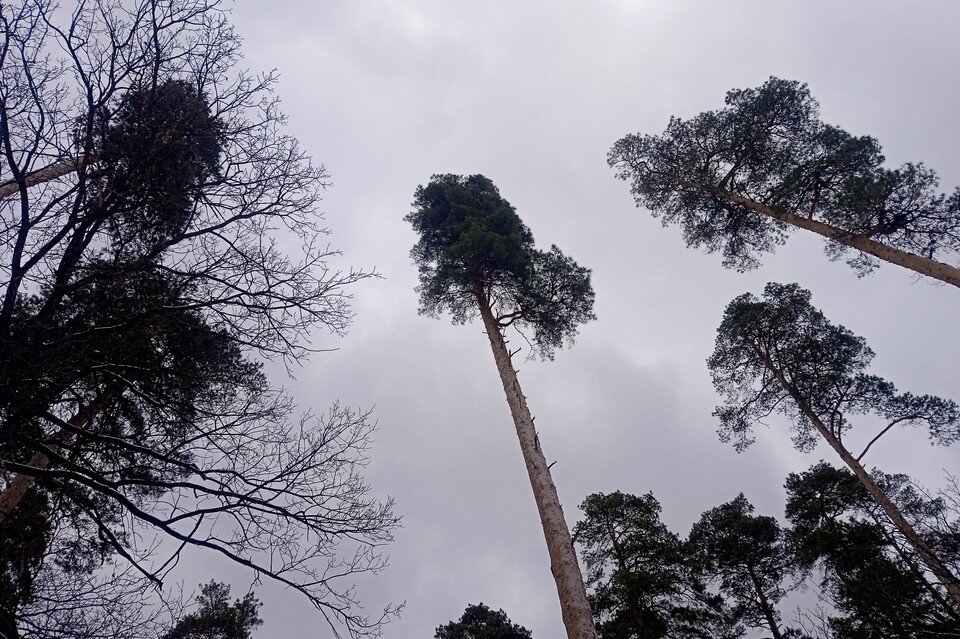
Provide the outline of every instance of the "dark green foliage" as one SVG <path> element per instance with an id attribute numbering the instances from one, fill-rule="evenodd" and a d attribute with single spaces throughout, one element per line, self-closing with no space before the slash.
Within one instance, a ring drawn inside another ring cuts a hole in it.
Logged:
<path id="1" fill-rule="evenodd" d="M 162 639 L 251 639 L 253 632 L 262 622 L 258 615 L 260 603 L 251 592 L 230 604 L 230 587 L 225 584 L 212 581 L 201 587 L 201 593 L 197 596 L 198 610 L 182 617 L 170 631 L 163 635 Z"/>
<path id="2" fill-rule="evenodd" d="M 530 631 L 520 625 L 512 623 L 503 610 L 494 611 L 482 603 L 468 605 L 460 619 L 440 626 L 436 630 L 435 639 L 531 639 L 532 635 Z"/>
<path id="3" fill-rule="evenodd" d="M 885 638 L 960 637 L 960 609 L 928 583 L 921 568 L 889 526 L 862 485 L 851 473 L 820 462 L 804 473 L 790 475 L 786 482 L 788 497 L 786 513 L 793 527 L 790 535 L 797 561 L 808 569 L 820 567 L 820 589 L 836 611 L 828 620 L 832 631 L 837 638 Z M 904 512 L 934 511 L 943 516 L 943 503 L 923 499 L 910 490 L 909 478 L 902 475 L 885 475 L 874 471 L 886 492 L 895 496 Z"/>
<path id="4" fill-rule="evenodd" d="M 593 312 L 594 294 L 590 284 L 590 271 L 578 265 L 554 246 L 547 252 L 536 250 L 531 232 L 489 179 L 481 175 L 463 176 L 446 174 L 432 176 L 430 183 L 417 188 L 412 212 L 405 217 L 420 236 L 411 253 L 420 273 L 419 287 L 421 312 L 431 316 L 450 311 L 456 323 L 465 323 L 477 315 L 479 304 L 489 305 L 501 326 L 514 325 L 532 330 L 534 350 L 543 357 L 551 357 L 555 349 L 572 340 L 579 325 L 595 318 Z"/>
<path id="5" fill-rule="evenodd" d="M 580 505 L 585 517 L 573 530 L 587 571 L 587 578 L 598 631 L 603 639 L 650 639 L 662 637 L 710 638 L 739 637 L 742 631 L 720 597 L 710 593 L 701 577 L 701 567 L 691 548 L 659 520 L 660 505 L 652 494 L 637 496 L 617 492 L 610 494 L 593 494 Z"/>
<path id="6" fill-rule="evenodd" d="M 794 571 L 792 554 L 786 544 L 784 533 L 779 524 L 773 517 L 754 515 L 754 506 L 741 494 L 732 501 L 707 511 L 693 527 L 688 540 L 703 561 L 706 578 L 716 581 L 722 594 L 733 604 L 735 617 L 749 627 L 771 629 L 772 623 L 779 632 L 781 623 L 777 605 L 791 588 L 792 584 L 787 583 Z"/>
<path id="7" fill-rule="evenodd" d="M 203 184 L 217 175 L 222 145 L 222 126 L 213 116 L 206 101 L 196 88 L 185 81 L 169 80 L 157 85 L 127 92 L 114 112 L 105 119 L 100 137 L 98 163 L 91 175 L 93 207 L 107 218 L 113 242 L 112 253 L 125 256 L 138 256 L 159 250 L 188 228 Z"/>
<path id="8" fill-rule="evenodd" d="M 960 249 L 960 188 L 950 198 L 938 192 L 937 174 L 920 164 L 907 164 L 896 170 L 886 169 L 880 147 L 874 138 L 853 135 L 820 120 L 819 106 L 805 84 L 772 78 L 758 88 L 728 91 L 723 109 L 704 112 L 688 120 L 673 117 L 662 136 L 631 134 L 614 143 L 607 160 L 620 178 L 629 181 L 637 205 L 647 207 L 666 224 L 680 224 L 688 246 L 722 253 L 725 266 L 742 270 L 757 267 L 760 256 L 786 241 L 787 226 L 727 197 L 730 192 L 777 210 L 819 220 L 850 234 L 875 239 L 890 246 L 931 258 Z M 863 254 L 850 262 L 864 273 L 876 264 Z M 843 253 L 846 247 L 832 242 L 827 251 L 833 258 Z"/>
<path id="9" fill-rule="evenodd" d="M 715 387 L 725 398 L 725 403 L 714 412 L 721 422 L 719 433 L 724 441 L 733 441 L 739 451 L 752 443 L 751 429 L 770 415 L 779 412 L 791 417 L 794 425 L 794 442 L 799 449 L 808 451 L 816 444 L 816 432 L 807 413 L 815 415 L 839 438 L 851 427 L 849 416 L 872 413 L 880 417 L 890 426 L 922 426 L 928 429 L 932 443 L 947 445 L 960 438 L 960 412 L 955 402 L 932 396 L 898 392 L 891 382 L 864 372 L 874 356 L 865 341 L 842 326 L 832 324 L 810 302 L 810 293 L 796 285 L 767 284 L 761 300 L 749 293 L 742 295 L 729 303 L 718 331 L 715 350 L 707 362 Z"/>
<path id="10" fill-rule="evenodd" d="M 432 316 L 449 310 L 459 322 L 475 312 L 477 286 L 495 286 L 509 288 L 528 277 L 531 268 L 530 253 L 533 249 L 533 235 L 491 181 L 482 175 L 464 176 L 446 174 L 433 176 L 429 184 L 416 189 L 414 204 L 415 210 L 405 217 L 421 237 L 410 252 L 420 271 L 422 310 Z"/>

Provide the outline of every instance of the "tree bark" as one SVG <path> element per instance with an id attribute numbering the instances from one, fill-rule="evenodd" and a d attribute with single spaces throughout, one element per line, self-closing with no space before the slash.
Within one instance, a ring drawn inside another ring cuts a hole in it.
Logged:
<path id="1" fill-rule="evenodd" d="M 29 173 L 22 177 L 26 187 L 30 187 L 56 179 L 81 169 L 88 163 L 79 157 L 65 160 L 52 164 Z M 20 189 L 20 185 L 16 178 L 0 183 L 0 199 L 18 192 Z"/>
<path id="2" fill-rule="evenodd" d="M 597 639 L 597 634 L 572 539 L 564 517 L 558 494 L 536 432 L 533 421 L 500 329 L 487 300 L 481 294 L 476 297 L 511 412 L 544 532 L 551 564 L 551 570 L 555 580 L 568 639 Z"/>
<path id="3" fill-rule="evenodd" d="M 758 598 L 758 603 L 771 631 L 773 639 L 782 639 L 782 635 L 779 629 L 774 613 L 773 608 L 766 594 L 763 590 L 762 585 L 752 566 L 748 565 L 747 570 L 750 577 Z"/>
<path id="4" fill-rule="evenodd" d="M 782 211 L 724 189 L 707 187 L 706 190 L 733 203 L 744 206 L 758 213 L 802 229 L 807 230 L 885 261 L 960 288 L 960 268 L 892 247 L 867 237 L 853 233 L 813 219 Z M 705 188 L 690 182 L 689 186 Z"/>
<path id="5" fill-rule="evenodd" d="M 901 532 L 921 560 L 946 589 L 949 596 L 960 605 L 960 581 L 940 559 L 936 553 L 930 548 L 898 508 L 853 455 L 814 412 L 794 393 L 781 371 L 775 367 L 768 357 L 764 357 L 765 365 L 791 395 L 794 401 L 820 434 L 835 451 L 854 474 L 897 529 Z"/>
<path id="6" fill-rule="evenodd" d="M 14 477 L 0 494 L 0 524 L 13 511 L 36 480 L 36 475 L 21 472 Z M 119 389 L 115 387 L 109 387 L 97 395 L 90 403 L 82 407 L 67 423 L 75 429 L 85 428 L 95 416 L 110 404 L 119 393 Z M 43 451 L 37 451 L 26 465 L 38 471 L 46 470 L 51 464 L 51 459 Z M 52 436 L 53 442 L 48 447 L 53 453 L 58 453 L 62 444 L 70 439 L 74 434 L 72 430 L 62 428 Z"/>

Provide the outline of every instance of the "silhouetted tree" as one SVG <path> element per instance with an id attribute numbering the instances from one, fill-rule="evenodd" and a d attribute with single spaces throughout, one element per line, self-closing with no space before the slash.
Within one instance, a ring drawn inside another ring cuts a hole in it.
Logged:
<path id="1" fill-rule="evenodd" d="M 705 512 L 691 530 L 689 540 L 704 563 L 705 577 L 717 581 L 722 594 L 733 602 L 735 617 L 750 628 L 767 628 L 775 639 L 785 637 L 777 605 L 792 587 L 787 582 L 793 571 L 793 559 L 783 531 L 775 518 L 753 514 L 754 508 L 742 493 L 736 499 Z"/>
<path id="2" fill-rule="evenodd" d="M 839 638 L 873 638 L 960 637 L 960 608 L 927 582 L 922 569 L 886 520 L 862 484 L 852 473 L 821 462 L 804 472 L 791 474 L 786 481 L 788 496 L 786 513 L 793 527 L 790 536 L 797 561 L 806 568 L 821 567 L 821 591 L 838 614 L 831 614 L 827 620 L 833 635 Z M 909 494 L 909 478 L 901 475 L 885 475 L 874 471 L 887 491 L 905 497 L 901 507 L 908 510 L 941 508 L 943 504 L 931 503 Z"/>
<path id="3" fill-rule="evenodd" d="M 574 529 L 576 543 L 580 546 L 587 573 L 599 634 L 604 639 L 652 639 L 668 637 L 705 638 L 740 637 L 744 633 L 722 598 L 709 592 L 702 576 L 703 568 L 692 549 L 660 521 L 660 504 L 652 494 L 637 496 L 617 492 L 609 494 L 600 493 L 588 496 L 580 507 L 585 517 Z"/>
<path id="4" fill-rule="evenodd" d="M 201 592 L 196 598 L 198 609 L 194 612 L 185 615 L 160 639 L 252 639 L 254 630 L 263 623 L 258 614 L 261 605 L 252 592 L 230 604 L 230 585 L 212 581 L 201 587 Z"/>
<path id="5" fill-rule="evenodd" d="M 818 104 L 804 84 L 773 78 L 758 88 L 728 91 L 725 109 L 704 112 L 688 120 L 673 117 L 662 136 L 631 134 L 614 143 L 607 160 L 620 178 L 629 181 L 637 204 L 648 208 L 666 224 L 680 224 L 688 246 L 722 252 L 725 265 L 740 270 L 755 268 L 760 256 L 784 242 L 790 227 L 808 230 L 828 238 L 827 254 L 835 259 L 851 248 L 860 252 L 850 263 L 863 275 L 883 260 L 960 287 L 960 269 L 942 261 L 946 257 L 955 258 L 960 247 L 960 187 L 950 197 L 938 192 L 938 175 L 921 164 L 907 164 L 898 169 L 886 169 L 878 141 L 866 136 L 857 137 L 820 120 Z"/>
<path id="6" fill-rule="evenodd" d="M 497 611 L 492 610 L 482 603 L 468 605 L 460 619 L 440 626 L 436 630 L 435 639 L 532 639 L 531 632 L 518 624 L 514 624 L 502 609 Z"/>
<path id="7" fill-rule="evenodd" d="M 593 639 L 596 635 L 581 573 L 551 475 L 502 333 L 509 325 L 531 330 L 533 350 L 546 358 L 576 334 L 578 325 L 594 318 L 592 310 L 594 299 L 588 270 L 578 265 L 554 246 L 547 253 L 534 248 L 533 235 L 488 177 L 480 176 L 434 175 L 428 185 L 417 187 L 413 211 L 405 217 L 421 237 L 410 252 L 419 269 L 420 312 L 434 317 L 449 311 L 455 323 L 464 323 L 480 315 L 487 333 L 514 422 L 544 531 L 568 637 L 572 639 Z"/>
<path id="8" fill-rule="evenodd" d="M 782 413 L 793 421 L 795 447 L 809 452 L 821 437 L 843 460 L 923 562 L 947 590 L 951 597 L 960 604 L 960 581 L 860 462 L 880 437 L 894 427 L 922 426 L 928 429 L 932 443 L 947 445 L 960 438 L 960 412 L 954 402 L 932 396 L 898 392 L 892 383 L 864 372 L 874 355 L 864 340 L 843 327 L 833 324 L 810 304 L 810 293 L 796 285 L 767 284 L 762 300 L 746 293 L 729 303 L 717 335 L 716 348 L 707 362 L 716 388 L 726 400 L 714 413 L 720 420 L 720 437 L 725 441 L 733 440 L 738 450 L 750 445 L 753 426 L 773 413 Z M 872 413 L 886 421 L 886 426 L 855 456 L 848 448 L 851 416 Z"/>

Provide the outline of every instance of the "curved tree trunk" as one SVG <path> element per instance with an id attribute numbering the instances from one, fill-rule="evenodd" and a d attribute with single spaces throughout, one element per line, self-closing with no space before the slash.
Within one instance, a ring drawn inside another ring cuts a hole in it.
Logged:
<path id="1" fill-rule="evenodd" d="M 572 541 L 546 459 L 541 449 L 531 414 L 528 408 L 499 326 L 494 318 L 488 302 L 479 294 L 477 300 L 516 429 L 543 528 L 562 611 L 562 615 L 568 639 L 597 639 L 590 606 L 587 599 L 586 590 Z"/>
<path id="2" fill-rule="evenodd" d="M 36 475 L 21 472 L 12 478 L 5 489 L 0 494 L 0 524 L 13 511 L 36 480 Z M 67 423 L 75 429 L 83 429 L 105 408 L 115 399 L 119 392 L 118 387 L 109 387 L 97 395 L 90 403 L 80 409 Z M 62 428 L 52 436 L 53 442 L 47 447 L 55 453 L 59 452 L 62 443 L 69 440 L 75 433 L 71 430 Z M 51 464 L 51 460 L 43 451 L 38 451 L 31 458 L 27 464 L 30 468 L 40 471 L 46 470 Z"/>
<path id="3" fill-rule="evenodd" d="M 960 288 L 960 268 L 892 247 L 867 237 L 850 232 L 819 221 L 784 211 L 777 210 L 759 202 L 720 188 L 707 188 L 708 191 L 729 201 L 746 207 L 758 213 L 802 229 L 811 231 L 829 239 L 863 252 L 885 261 Z"/>
<path id="4" fill-rule="evenodd" d="M 765 365 L 791 395 L 794 401 L 820 434 L 835 451 L 853 473 L 884 512 L 892 523 L 904 536 L 919 558 L 941 583 L 951 598 L 960 604 L 960 581 L 940 559 L 938 555 L 931 549 L 899 509 L 854 456 L 820 418 L 817 414 L 808 408 L 795 396 L 781 371 L 775 367 L 769 358 L 764 357 Z"/>

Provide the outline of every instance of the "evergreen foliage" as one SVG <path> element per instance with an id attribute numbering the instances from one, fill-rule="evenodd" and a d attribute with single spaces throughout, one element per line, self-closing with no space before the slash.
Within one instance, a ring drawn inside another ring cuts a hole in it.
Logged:
<path id="1" fill-rule="evenodd" d="M 440 626 L 436 630 L 435 639 L 532 639 L 532 633 L 518 624 L 513 623 L 502 609 L 495 611 L 482 603 L 468 605 L 460 619 Z"/>
<path id="2" fill-rule="evenodd" d="M 761 256 L 785 241 L 789 227 L 776 217 L 779 211 L 826 223 L 838 232 L 836 239 L 856 237 L 876 239 L 885 245 L 931 259 L 955 254 L 960 248 L 960 187 L 950 197 L 938 191 L 937 173 L 917 162 L 895 169 L 885 168 L 880 145 L 870 136 L 856 136 L 820 120 L 819 106 L 805 84 L 772 77 L 760 87 L 728 91 L 723 109 L 704 112 L 688 120 L 673 117 L 663 135 L 630 134 L 615 143 L 608 156 L 609 165 L 616 168 L 618 177 L 629 182 L 637 205 L 647 207 L 667 225 L 680 225 L 687 245 L 722 254 L 725 266 L 743 271 L 757 267 Z M 873 268 L 877 261 L 862 253 L 849 262 L 863 274 Z M 843 242 L 830 242 L 826 252 L 834 259 L 848 250 Z M 774 216 L 760 214 L 751 202 L 773 210 Z"/>
<path id="3" fill-rule="evenodd" d="M 688 539 L 703 562 L 705 580 L 716 582 L 720 591 L 734 607 L 734 616 L 747 627 L 768 630 L 776 637 L 784 636 L 777 605 L 795 584 L 788 583 L 794 571 L 793 557 L 787 545 L 784 532 L 774 517 L 753 514 L 754 508 L 742 493 L 733 500 L 705 512 L 693 527 Z"/>
<path id="4" fill-rule="evenodd" d="M 819 590 L 835 611 L 829 615 L 828 624 L 835 637 L 871 638 L 960 637 L 960 608 L 930 586 L 922 570 L 894 529 L 887 523 L 862 485 L 850 472 L 820 462 L 804 472 L 790 474 L 785 485 L 788 493 L 786 515 L 792 526 L 790 537 L 797 562 L 807 569 L 820 568 Z M 938 500 L 925 500 L 911 490 L 909 478 L 902 475 L 885 475 L 875 471 L 887 492 L 898 496 L 897 501 L 905 512 L 944 515 L 944 504 Z M 956 562 L 957 557 L 942 553 L 943 558 Z"/>
<path id="5" fill-rule="evenodd" d="M 550 359 L 556 349 L 573 340 L 579 325 L 596 318 L 593 313 L 594 293 L 590 284 L 590 270 L 580 266 L 554 246 L 548 251 L 536 250 L 531 232 L 489 179 L 481 175 L 463 176 L 445 174 L 433 176 L 429 184 L 417 188 L 412 212 L 405 217 L 420 237 L 410 253 L 419 270 L 420 312 L 433 317 L 448 311 L 456 323 L 465 323 L 477 315 L 480 304 L 488 305 L 502 327 L 514 325 L 520 330 L 531 329 L 534 352 Z"/>
<path id="6" fill-rule="evenodd" d="M 254 630 L 263 623 L 257 614 L 261 605 L 252 592 L 230 604 L 230 587 L 225 584 L 212 581 L 201 587 L 201 593 L 197 596 L 198 610 L 182 617 L 169 632 L 163 635 L 160 639 L 252 639 Z"/>
<path id="7" fill-rule="evenodd" d="M 581 547 L 598 631 L 602 639 L 651 639 L 665 637 L 716 639 L 742 636 L 742 629 L 724 600 L 708 590 L 703 566 L 690 545 L 683 541 L 660 521 L 661 505 L 651 493 L 639 497 L 619 492 L 589 495 L 581 505 L 585 517 L 574 529 L 575 542 Z"/>
<path id="8" fill-rule="evenodd" d="M 891 382 L 865 372 L 874 355 L 864 340 L 842 326 L 832 324 L 822 313 L 810 304 L 810 292 L 794 284 L 786 285 L 771 283 L 766 286 L 761 299 L 749 294 L 740 295 L 728 305 L 718 331 L 715 350 L 707 362 L 715 386 L 726 402 L 714 412 L 720 421 L 720 436 L 741 450 L 750 445 L 752 428 L 773 413 L 782 413 L 792 419 L 794 430 L 793 440 L 799 450 L 810 451 L 818 439 L 809 415 L 817 415 L 838 438 L 852 427 L 850 416 L 872 413 L 886 421 L 887 428 L 915 426 L 927 429 L 932 443 L 948 446 L 960 437 L 960 410 L 955 402 L 930 395 L 900 394 Z"/>

